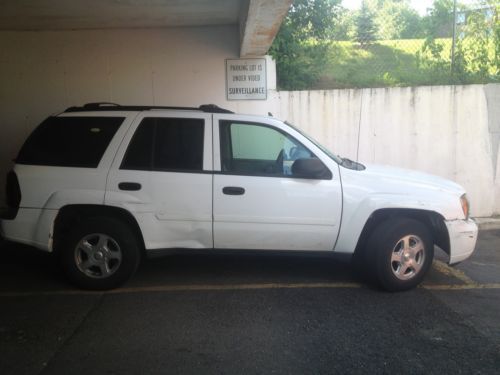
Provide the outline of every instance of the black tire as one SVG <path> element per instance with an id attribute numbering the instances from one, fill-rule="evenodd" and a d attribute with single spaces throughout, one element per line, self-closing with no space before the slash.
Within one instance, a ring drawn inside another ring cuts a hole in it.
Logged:
<path id="1" fill-rule="evenodd" d="M 434 255 L 434 243 L 429 230 L 424 224 L 416 220 L 407 218 L 392 218 L 383 222 L 373 231 L 366 244 L 365 257 L 366 263 L 364 269 L 369 272 L 368 276 L 386 291 L 394 292 L 412 289 L 421 283 L 431 266 Z"/>
<path id="2" fill-rule="evenodd" d="M 140 250 L 138 240 L 128 225 L 117 219 L 101 217 L 95 217 L 79 222 L 63 239 L 60 250 L 60 259 L 63 270 L 69 280 L 78 287 L 91 290 L 106 290 L 118 287 L 125 283 L 135 273 L 140 261 Z"/>

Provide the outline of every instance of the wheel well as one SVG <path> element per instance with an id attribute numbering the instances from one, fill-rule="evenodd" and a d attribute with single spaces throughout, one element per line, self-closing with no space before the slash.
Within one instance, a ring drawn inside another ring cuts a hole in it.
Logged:
<path id="1" fill-rule="evenodd" d="M 145 245 L 141 230 L 136 220 L 132 215 L 132 214 L 124 209 L 116 207 L 99 205 L 69 205 L 61 208 L 54 222 L 53 241 L 53 245 L 54 251 L 58 251 L 59 245 L 66 234 L 70 231 L 73 226 L 78 224 L 82 220 L 93 217 L 109 217 L 120 220 L 129 225 L 134 232 L 139 241 L 140 246 L 143 251 L 145 249 Z"/>
<path id="2" fill-rule="evenodd" d="M 424 224 L 429 230 L 432 236 L 434 243 L 447 253 L 449 256 L 450 250 L 450 245 L 448 232 L 443 217 L 439 213 L 432 211 L 413 209 L 381 209 L 372 213 L 372 214 L 366 222 L 359 239 L 355 251 L 355 253 L 363 249 L 371 233 L 379 224 L 388 219 L 396 218 L 398 217 L 411 218 Z"/>

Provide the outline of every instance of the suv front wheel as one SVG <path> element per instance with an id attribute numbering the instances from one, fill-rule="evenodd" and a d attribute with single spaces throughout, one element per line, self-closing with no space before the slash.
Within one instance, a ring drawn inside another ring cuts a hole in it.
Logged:
<path id="1" fill-rule="evenodd" d="M 379 285 L 387 291 L 401 291 L 414 288 L 422 281 L 432 264 L 434 253 L 434 245 L 431 234 L 426 226 L 417 220 L 406 218 L 393 218 L 384 222 L 374 230 L 368 242 L 368 263 L 366 267 Z"/>
<path id="2" fill-rule="evenodd" d="M 84 289 L 103 290 L 115 288 L 123 284 L 133 275 L 137 268 L 140 260 L 140 251 L 137 239 L 127 224 L 112 218 L 102 218 L 90 218 L 78 223 L 63 240 L 61 251 L 61 261 L 63 269 L 68 278 L 76 285 Z"/>

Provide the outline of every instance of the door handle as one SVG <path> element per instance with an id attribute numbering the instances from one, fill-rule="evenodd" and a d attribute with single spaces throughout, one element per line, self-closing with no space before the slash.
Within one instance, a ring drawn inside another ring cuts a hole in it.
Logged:
<path id="1" fill-rule="evenodd" d="M 121 190 L 130 191 L 136 191 L 141 190 L 142 187 L 141 184 L 133 182 L 121 182 L 118 184 L 118 188 Z"/>
<path id="2" fill-rule="evenodd" d="M 227 186 L 229 187 L 224 187 L 222 190 L 224 194 L 229 195 L 242 195 L 245 193 L 245 189 L 241 187 L 237 187 Z"/>

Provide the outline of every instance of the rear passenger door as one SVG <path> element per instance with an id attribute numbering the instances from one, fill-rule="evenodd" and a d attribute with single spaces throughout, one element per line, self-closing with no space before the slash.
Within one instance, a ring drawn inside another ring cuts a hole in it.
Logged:
<path id="1" fill-rule="evenodd" d="M 105 202 L 109 205 L 121 207 L 132 213 L 137 220 L 142 231 L 147 249 L 180 248 L 213 248 L 212 227 L 212 133 L 211 115 L 196 112 L 148 111 L 139 114 L 126 136 L 116 156 L 108 178 Z"/>

